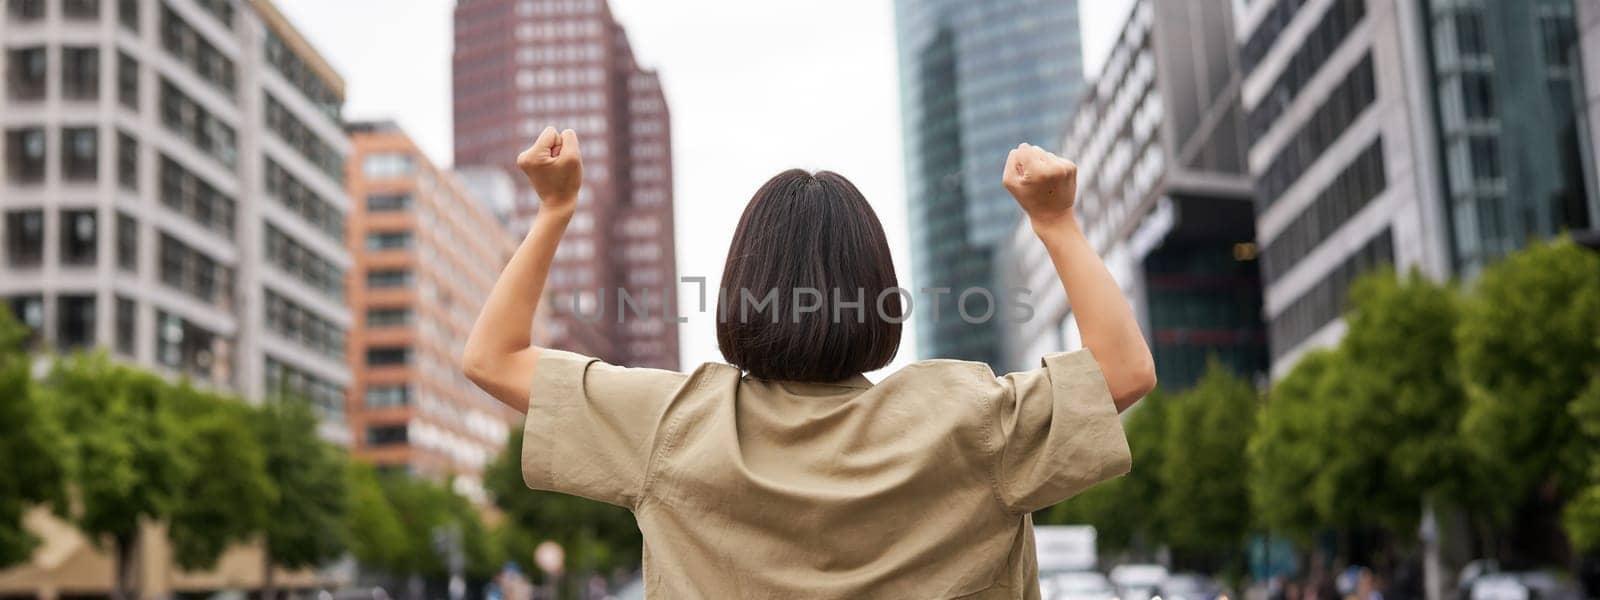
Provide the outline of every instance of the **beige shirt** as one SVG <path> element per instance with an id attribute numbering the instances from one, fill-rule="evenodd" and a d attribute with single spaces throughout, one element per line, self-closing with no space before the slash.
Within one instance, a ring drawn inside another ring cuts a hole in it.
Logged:
<path id="1" fill-rule="evenodd" d="M 708 363 L 689 373 L 618 367 L 572 353 L 542 349 L 531 396 L 522 461 L 529 487 L 568 493 L 631 508 L 643 533 L 645 589 L 649 598 L 783 599 L 802 598 L 1039 598 L 1031 513 L 1130 470 L 1131 457 L 1118 414 L 1099 368 L 1087 350 L 1046 356 L 1040 369 L 997 377 L 982 363 L 935 359 L 912 364 L 874 385 L 861 376 L 833 384 L 809 384 L 752 379 L 733 366 Z"/>

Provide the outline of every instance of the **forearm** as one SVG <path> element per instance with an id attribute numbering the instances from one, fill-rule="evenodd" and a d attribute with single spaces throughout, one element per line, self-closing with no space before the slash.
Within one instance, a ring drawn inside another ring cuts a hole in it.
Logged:
<path id="1" fill-rule="evenodd" d="M 1070 216 L 1047 223 L 1033 223 L 1035 232 L 1044 244 L 1061 280 L 1084 343 L 1099 364 L 1120 412 L 1148 393 L 1155 383 L 1153 359 L 1131 308 L 1120 288 L 1077 224 L 1075 217 Z"/>
<path id="2" fill-rule="evenodd" d="M 465 345 L 463 364 L 468 377 L 487 392 L 518 410 L 526 410 L 528 388 L 539 350 L 532 345 L 531 333 L 536 312 L 557 247 L 572 213 L 570 209 L 543 208 L 534 218 L 528 234 L 515 252 L 493 287 Z"/>

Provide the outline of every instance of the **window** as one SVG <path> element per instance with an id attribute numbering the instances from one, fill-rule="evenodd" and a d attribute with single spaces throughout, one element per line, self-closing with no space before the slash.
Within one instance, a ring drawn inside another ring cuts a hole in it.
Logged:
<path id="1" fill-rule="evenodd" d="M 339 359 L 344 358 L 346 334 L 344 330 L 328 320 L 321 317 L 293 301 L 269 289 L 266 293 L 266 321 L 268 329 L 286 339 L 298 342 L 328 357 Z"/>
<path id="2" fill-rule="evenodd" d="M 413 281 L 412 271 L 403 269 L 392 269 L 388 270 L 374 270 L 369 272 L 367 276 L 367 288 L 376 289 L 410 287 Z"/>
<path id="3" fill-rule="evenodd" d="M 141 0 L 118 0 L 118 15 L 119 21 L 122 26 L 130 31 L 137 33 L 140 29 L 139 20 L 139 4 Z"/>
<path id="4" fill-rule="evenodd" d="M 1376 98 L 1376 86 L 1372 60 L 1370 54 L 1358 63 L 1338 86 L 1333 89 L 1297 132 L 1288 140 L 1256 183 L 1257 213 L 1265 210 L 1285 191 L 1290 188 L 1329 146 L 1333 144 Z"/>
<path id="5" fill-rule="evenodd" d="M 57 328 L 56 335 L 59 346 L 63 349 L 76 349 L 93 345 L 95 334 L 95 296 L 68 296 L 64 295 L 57 298 Z"/>
<path id="6" fill-rule="evenodd" d="M 340 121 L 340 106 L 343 100 L 336 95 L 320 75 L 284 43 L 282 39 L 271 31 L 267 31 L 264 45 L 264 50 L 268 62 L 274 69 L 294 86 L 324 114 L 335 122 Z"/>
<path id="7" fill-rule="evenodd" d="M 1322 280 L 1293 301 L 1269 322 L 1269 333 L 1272 351 L 1275 357 L 1280 357 L 1333 320 L 1343 314 L 1349 286 L 1361 275 L 1376 268 L 1393 263 L 1393 238 L 1390 230 L 1385 228 L 1326 275 Z"/>
<path id="8" fill-rule="evenodd" d="M 42 19 L 45 11 L 44 0 L 9 0 L 6 2 L 9 16 L 13 19 L 19 21 L 30 21 Z"/>
<path id="9" fill-rule="evenodd" d="M 7 56 L 7 84 L 11 100 L 39 100 L 44 98 L 46 92 L 47 66 L 46 48 L 41 46 L 8 50 Z"/>
<path id="10" fill-rule="evenodd" d="M 1365 0 L 1339 0 L 1329 7 L 1315 27 L 1306 37 L 1306 41 L 1296 51 L 1260 102 L 1247 117 L 1247 129 L 1250 140 L 1259 140 L 1297 97 L 1304 85 L 1312 79 L 1330 57 L 1340 46 L 1351 30 L 1356 28 L 1365 15 Z"/>
<path id="11" fill-rule="evenodd" d="M 45 139 L 44 130 L 37 128 L 7 130 L 6 136 L 6 149 L 8 178 L 15 183 L 37 183 L 42 181 L 45 173 Z"/>
<path id="12" fill-rule="evenodd" d="M 161 16 L 161 37 L 163 48 L 226 96 L 233 97 L 235 92 L 235 68 L 233 62 L 179 16 L 169 7 L 163 5 Z"/>
<path id="13" fill-rule="evenodd" d="M 133 137 L 124 132 L 118 131 L 117 136 L 117 160 L 118 182 L 125 190 L 138 191 L 138 143 Z"/>
<path id="14" fill-rule="evenodd" d="M 73 100 L 93 100 L 98 98 L 99 68 L 99 49 L 95 47 L 62 47 L 63 66 L 62 71 L 62 93 L 65 98 Z"/>
<path id="15" fill-rule="evenodd" d="M 62 211 L 60 222 L 61 250 L 61 262 L 66 265 L 92 265 L 96 262 L 97 246 L 97 227 L 96 216 L 93 210 Z"/>
<path id="16" fill-rule="evenodd" d="M 1386 188 L 1387 183 L 1380 137 L 1366 149 L 1323 189 L 1307 208 L 1266 245 L 1262 253 L 1262 277 L 1269 283 L 1277 280 L 1323 243 Z"/>
<path id="17" fill-rule="evenodd" d="M 233 277 L 232 270 L 199 251 L 164 233 L 160 240 L 160 276 L 163 283 L 201 300 L 225 307 L 231 303 Z"/>
<path id="18" fill-rule="evenodd" d="M 44 243 L 44 220 L 42 210 L 13 211 L 6 215 L 6 243 L 8 264 L 12 267 L 36 267 L 42 264 Z"/>
<path id="19" fill-rule="evenodd" d="M 230 348 L 226 340 L 194 324 L 174 315 L 157 312 L 157 359 L 161 364 L 187 374 L 214 381 L 225 380 L 232 369 L 226 364 Z"/>
<path id="20" fill-rule="evenodd" d="M 408 194 L 382 194 L 367 197 L 367 211 L 372 212 L 387 212 L 408 210 L 412 207 L 413 201 L 412 196 Z"/>
<path id="21" fill-rule="evenodd" d="M 403 424 L 395 425 L 371 426 L 367 428 L 366 442 L 368 446 L 377 447 L 396 445 L 403 445 L 407 443 L 407 426 Z"/>
<path id="22" fill-rule="evenodd" d="M 364 403 L 367 408 L 383 408 L 405 406 L 411 404 L 411 388 L 406 385 L 373 385 L 368 387 L 365 393 Z"/>
<path id="23" fill-rule="evenodd" d="M 138 83 L 139 77 L 137 61 L 130 56 L 119 51 L 117 76 L 118 82 L 118 100 L 126 107 L 137 110 L 139 105 L 138 92 Z"/>
<path id="24" fill-rule="evenodd" d="M 340 421 L 344 420 L 345 389 L 324 379 L 283 363 L 268 355 L 265 359 L 264 379 L 265 387 L 269 396 L 301 398 L 308 400 L 322 418 Z"/>
<path id="25" fill-rule="evenodd" d="M 124 214 L 117 214 L 117 234 L 116 238 L 117 254 L 117 261 L 119 268 L 131 272 L 138 272 L 138 225 L 136 219 Z"/>
<path id="26" fill-rule="evenodd" d="M 372 328 L 395 327 L 411 324 L 412 316 L 412 311 L 408 308 L 372 308 L 367 310 L 367 327 Z"/>
<path id="27" fill-rule="evenodd" d="M 372 232 L 367 235 L 367 249 L 372 250 L 403 249 L 412 247 L 413 238 L 409 231 L 403 232 Z"/>
<path id="28" fill-rule="evenodd" d="M 270 94 L 265 94 L 265 117 L 267 128 L 333 180 L 342 184 L 344 176 L 344 159 L 332 146 L 325 142 L 313 131 L 291 113 Z"/>
<path id="29" fill-rule="evenodd" d="M 230 197 L 224 195 L 213 186 L 185 168 L 176 161 L 163 155 L 161 159 L 160 197 L 164 205 L 186 216 L 203 227 L 225 235 L 233 235 L 236 202 Z"/>
<path id="30" fill-rule="evenodd" d="M 344 271 L 268 222 L 265 228 L 265 250 L 269 261 L 287 273 L 336 300 L 342 300 Z"/>
<path id="31" fill-rule="evenodd" d="M 211 156 L 230 169 L 235 166 L 237 157 L 236 136 L 235 130 L 210 113 L 186 95 L 169 81 L 163 79 L 161 83 L 161 111 L 163 123 L 168 129 L 191 143 L 203 153 Z"/>
<path id="32" fill-rule="evenodd" d="M 290 174 L 268 156 L 265 160 L 265 178 L 267 193 L 276 198 L 285 206 L 340 245 L 344 245 L 344 215 L 330 203 Z"/>
<path id="33" fill-rule="evenodd" d="M 23 325 L 30 329 L 30 334 L 25 343 L 30 348 L 35 347 L 43 328 L 44 319 L 43 312 L 43 300 L 41 296 L 34 295 L 30 296 L 16 296 L 8 299 L 7 304 L 14 318 Z"/>
<path id="34" fill-rule="evenodd" d="M 100 4 L 99 0 L 63 0 L 62 7 L 63 16 L 69 20 L 92 20 L 99 18 Z"/>
<path id="35" fill-rule="evenodd" d="M 367 349 L 366 364 L 370 366 L 400 366 L 408 364 L 411 359 L 411 351 L 409 347 L 386 347 L 380 346 Z"/>
<path id="36" fill-rule="evenodd" d="M 63 178 L 70 181 L 91 182 L 97 180 L 98 162 L 98 131 L 92 127 L 83 128 L 63 128 L 62 133 L 62 172 Z"/>
<path id="37" fill-rule="evenodd" d="M 375 179 L 400 177 L 412 174 L 414 167 L 411 156 L 400 153 L 379 153 L 366 156 L 363 162 L 363 173 L 366 177 Z"/>
<path id="38" fill-rule="evenodd" d="M 197 0 L 197 3 L 204 9 L 210 13 L 225 27 L 231 29 L 233 25 L 233 8 L 231 0 Z"/>
<path id="39" fill-rule="evenodd" d="M 133 356 L 137 353 L 135 348 L 137 315 L 137 306 L 135 301 L 119 296 L 115 300 L 115 337 L 114 344 L 117 352 L 129 356 Z"/>

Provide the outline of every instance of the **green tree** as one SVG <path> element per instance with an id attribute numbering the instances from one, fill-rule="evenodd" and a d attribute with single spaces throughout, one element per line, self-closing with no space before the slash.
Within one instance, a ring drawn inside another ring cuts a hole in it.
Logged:
<path id="1" fill-rule="evenodd" d="M 1460 353 L 1460 369 L 1469 401 L 1461 429 L 1477 461 L 1491 470 L 1501 492 L 1488 498 L 1498 502 L 1501 522 L 1514 518 L 1521 529 L 1540 529 L 1553 522 L 1563 502 L 1588 484 L 1600 437 L 1581 428 L 1573 412 L 1585 390 L 1592 387 L 1600 369 L 1600 257 L 1563 239 L 1535 245 L 1508 256 L 1485 270 L 1464 303 L 1456 337 Z M 1538 544 L 1513 545 L 1517 550 L 1554 557 L 1549 549 Z"/>
<path id="2" fill-rule="evenodd" d="M 563 494 L 528 489 L 523 480 L 520 461 L 523 432 L 519 429 L 513 431 L 501 453 L 486 469 L 484 476 L 485 487 L 497 506 L 505 512 L 508 526 L 519 529 L 527 535 L 501 536 L 510 540 L 554 540 L 564 547 L 571 570 L 578 572 L 589 570 L 605 571 L 614 567 L 638 564 L 643 540 L 631 512 L 623 508 Z M 512 552 L 508 558 L 525 565 L 531 561 L 531 553 Z"/>
<path id="3" fill-rule="evenodd" d="M 1261 400 L 1251 384 L 1214 358 L 1208 362 L 1207 370 L 1194 387 L 1174 397 L 1168 411 L 1162 463 L 1159 468 L 1159 509 L 1167 541 L 1179 561 L 1215 571 L 1239 564 L 1248 534 L 1253 524 L 1249 508 L 1245 448 L 1256 424 L 1255 414 Z"/>
<path id="4" fill-rule="evenodd" d="M 51 402 L 61 410 L 64 422 L 73 424 L 70 452 L 70 480 L 76 495 L 71 520 L 94 544 L 109 544 L 114 558 L 113 598 L 121 600 L 137 596 L 131 567 L 142 521 L 163 522 L 180 504 L 183 484 L 195 467 L 195 455 L 185 452 L 182 441 L 185 433 L 167 398 L 169 386 L 157 376 L 114 364 L 102 354 L 85 354 L 60 359 L 46 382 Z"/>
<path id="5" fill-rule="evenodd" d="M 15 321 L 6 308 L 0 306 L 0 465 L 5 465 L 0 471 L 0 569 L 29 560 L 39 541 L 23 527 L 22 518 L 31 506 L 40 503 L 54 503 L 59 511 L 64 511 L 66 474 L 64 432 L 54 414 L 46 409 L 33 385 L 30 366 L 32 362 L 24 344 L 29 334 L 26 327 Z"/>
<path id="6" fill-rule="evenodd" d="M 1275 533 L 1289 535 L 1305 543 L 1326 523 L 1320 515 L 1314 492 L 1321 467 L 1333 450 L 1331 437 L 1323 426 L 1323 415 L 1329 402 L 1337 401 L 1325 394 L 1331 381 L 1343 374 L 1339 364 L 1343 357 L 1331 350 L 1315 350 L 1302 356 L 1287 375 L 1274 385 L 1269 394 L 1269 400 L 1258 412 L 1256 432 L 1249 440 L 1246 453 L 1250 467 L 1250 505 L 1261 525 Z"/>
<path id="7" fill-rule="evenodd" d="M 1590 474 L 1587 487 L 1580 491 L 1566 507 L 1563 517 L 1563 525 L 1576 550 L 1589 553 L 1600 552 L 1600 459 L 1590 465 Z M 1600 377 L 1596 377 L 1577 403 L 1573 403 L 1572 412 L 1584 434 L 1600 440 Z"/>
<path id="8" fill-rule="evenodd" d="M 182 436 L 176 440 L 186 456 L 199 457 L 180 479 L 175 502 L 168 518 L 170 538 L 176 563 L 185 569 L 200 570 L 213 568 L 227 547 L 252 541 L 268 524 L 268 507 L 276 502 L 280 491 L 267 474 L 265 452 L 248 425 L 252 411 L 241 402 L 183 384 L 165 389 L 181 423 Z"/>
<path id="9" fill-rule="evenodd" d="M 345 453 L 318 437 L 317 419 L 306 401 L 298 398 L 273 398 L 252 412 L 253 433 L 265 452 L 265 474 L 276 484 L 279 493 L 270 499 L 266 507 L 267 519 L 263 529 L 265 576 L 262 583 L 261 598 L 277 598 L 273 566 L 290 569 L 312 568 L 336 559 L 346 550 L 348 514 L 353 490 L 347 485 Z"/>
<path id="10" fill-rule="evenodd" d="M 407 539 L 406 550 L 394 564 L 393 573 L 399 575 L 418 575 L 437 578 L 451 574 L 451 552 L 459 552 L 463 575 L 484 580 L 500 567 L 500 556 L 481 521 L 478 511 L 468 500 L 453 492 L 448 486 L 423 479 L 397 475 L 379 477 L 384 491 L 398 513 L 401 526 Z"/>
<path id="11" fill-rule="evenodd" d="M 352 461 L 345 468 L 345 482 L 349 504 L 343 529 L 347 532 L 349 549 L 354 557 L 366 568 L 374 568 L 393 573 L 400 572 L 401 563 L 410 552 L 408 547 L 411 542 L 395 507 L 388 499 L 372 466 Z"/>
<path id="12" fill-rule="evenodd" d="M 1169 398 L 1158 390 L 1131 407 L 1124 418 L 1124 427 L 1133 461 L 1132 469 L 1126 476 L 1105 482 L 1036 515 L 1038 522 L 1046 524 L 1088 524 L 1096 528 L 1098 546 L 1105 552 L 1130 552 L 1140 559 L 1153 560 L 1157 544 L 1165 541 L 1164 515 L 1156 509 L 1162 493 L 1160 481 L 1165 443 Z"/>

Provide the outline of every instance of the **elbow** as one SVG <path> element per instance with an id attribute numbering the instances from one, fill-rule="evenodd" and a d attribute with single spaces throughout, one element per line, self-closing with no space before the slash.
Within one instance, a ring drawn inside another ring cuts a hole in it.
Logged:
<path id="1" fill-rule="evenodd" d="M 1155 388 L 1157 381 L 1153 360 L 1148 357 L 1129 368 L 1118 377 L 1117 381 L 1108 386 L 1119 411 L 1124 410 L 1147 395 Z"/>
<path id="2" fill-rule="evenodd" d="M 462 355 L 461 360 L 462 371 L 466 378 L 481 388 L 485 387 L 493 370 L 490 359 L 481 352 L 475 351 L 469 347 Z"/>

